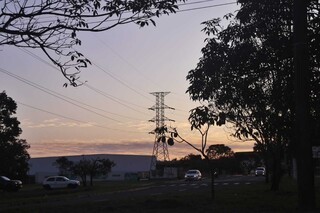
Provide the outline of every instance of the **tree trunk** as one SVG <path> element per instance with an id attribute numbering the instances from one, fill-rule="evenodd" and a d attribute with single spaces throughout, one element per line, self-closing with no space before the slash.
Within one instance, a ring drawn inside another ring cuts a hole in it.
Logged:
<path id="1" fill-rule="evenodd" d="M 297 157 L 297 167 L 298 189 L 298 207 L 302 210 L 314 210 L 315 208 L 314 171 L 312 161 L 311 138 L 309 133 L 310 127 L 310 109 L 309 104 L 310 90 L 308 86 L 310 82 L 310 70 L 307 63 L 309 59 L 308 54 L 307 25 L 307 7 L 308 1 L 294 0 L 293 11 L 293 21 L 294 51 L 295 94 L 296 114 L 295 125 L 296 139 L 295 154 Z"/>
<path id="2" fill-rule="evenodd" d="M 91 173 L 90 178 L 90 186 L 93 186 L 93 175 Z"/>
<path id="3" fill-rule="evenodd" d="M 266 170 L 265 179 L 265 183 L 268 184 L 270 182 L 269 177 L 270 177 L 271 165 L 270 158 L 268 157 L 269 153 L 268 154 L 269 150 L 268 149 L 264 155 L 265 166 Z"/>
<path id="4" fill-rule="evenodd" d="M 86 177 L 86 175 L 82 175 L 81 177 L 83 184 L 83 186 L 87 186 Z"/>
<path id="5" fill-rule="evenodd" d="M 215 176 L 214 177 L 215 173 L 214 175 L 215 172 L 213 167 L 211 167 L 210 171 L 211 169 L 211 196 L 213 201 L 215 198 L 215 189 L 214 185 L 215 181 L 214 182 Z"/>
<path id="6" fill-rule="evenodd" d="M 272 173 L 271 190 L 273 191 L 277 191 L 279 190 L 280 182 L 282 176 L 281 167 L 281 153 L 280 155 L 281 150 L 279 150 L 279 146 L 278 145 L 274 151 L 274 153 L 272 163 Z"/>
<path id="7" fill-rule="evenodd" d="M 205 159 L 207 160 L 209 167 L 211 178 L 211 197 L 213 201 L 215 198 L 215 194 L 214 179 L 215 178 L 214 175 L 215 172 L 214 168 L 212 160 L 211 160 L 207 157 L 205 155 Z"/>

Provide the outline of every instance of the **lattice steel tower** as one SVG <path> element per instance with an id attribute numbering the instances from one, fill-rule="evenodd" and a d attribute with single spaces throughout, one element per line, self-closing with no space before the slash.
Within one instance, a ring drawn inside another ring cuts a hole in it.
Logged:
<path id="1" fill-rule="evenodd" d="M 175 109 L 164 104 L 164 96 L 165 96 L 171 92 L 152 92 L 154 93 L 149 93 L 156 97 L 156 104 L 152 107 L 148 109 L 156 112 L 156 116 L 152 119 L 148 121 L 157 123 L 156 124 L 156 128 L 160 128 L 165 126 L 165 121 L 175 121 L 166 117 L 165 116 L 165 109 Z M 161 161 L 170 161 L 168 149 L 166 141 L 162 141 L 161 139 L 164 134 L 158 133 L 154 131 L 150 132 L 154 134 L 155 134 L 155 139 L 154 144 L 153 151 L 152 155 L 156 157 L 156 159 L 151 164 L 151 170 L 155 167 L 156 163 L 156 160 Z"/>

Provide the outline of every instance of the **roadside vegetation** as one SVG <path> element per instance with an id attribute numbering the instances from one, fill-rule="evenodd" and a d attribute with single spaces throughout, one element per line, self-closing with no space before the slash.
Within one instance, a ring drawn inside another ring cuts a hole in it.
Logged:
<path id="1" fill-rule="evenodd" d="M 40 185 L 26 185 L 19 193 L 12 193 L 0 192 L 0 212 L 94 212 L 129 212 L 133 213 L 138 212 L 185 212 L 287 212 L 301 212 L 296 209 L 298 200 L 295 181 L 286 176 L 278 192 L 269 191 L 270 185 L 263 183 L 252 185 L 241 185 L 234 187 L 229 186 L 217 187 L 215 202 L 212 201 L 209 188 L 203 191 L 192 192 L 188 191 L 158 195 L 145 195 L 125 197 L 105 196 L 106 195 L 115 195 L 120 191 L 128 190 L 128 194 L 132 190 L 137 190 L 157 184 L 164 184 L 164 181 L 121 182 L 99 182 L 91 187 L 80 187 L 77 189 L 68 189 L 47 191 L 42 189 Z M 320 182 L 317 178 L 316 187 L 317 197 L 320 197 Z M 319 199 L 317 204 L 319 207 Z"/>

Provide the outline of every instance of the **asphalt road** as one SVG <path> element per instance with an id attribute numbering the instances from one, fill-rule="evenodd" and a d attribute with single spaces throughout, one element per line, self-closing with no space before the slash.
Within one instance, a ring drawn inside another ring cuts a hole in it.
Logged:
<path id="1" fill-rule="evenodd" d="M 123 198 L 135 198 L 139 196 L 155 196 L 162 195 L 177 194 L 188 191 L 190 192 L 202 190 L 209 190 L 211 186 L 211 178 L 204 178 L 203 180 L 196 181 L 173 180 L 169 181 L 161 182 L 161 184 L 154 184 L 139 188 L 121 191 L 113 192 L 109 194 L 105 194 L 102 196 L 95 197 L 96 201 L 103 201 L 112 199 Z M 223 177 L 219 177 L 215 179 L 215 188 L 222 187 L 236 187 L 242 185 L 253 185 L 257 183 L 265 181 L 264 177 L 246 176 L 225 176 Z"/>

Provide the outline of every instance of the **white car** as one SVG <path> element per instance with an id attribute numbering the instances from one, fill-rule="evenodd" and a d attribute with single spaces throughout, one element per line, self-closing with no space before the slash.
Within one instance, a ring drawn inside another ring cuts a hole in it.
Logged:
<path id="1" fill-rule="evenodd" d="M 202 177 L 202 175 L 200 171 L 198 170 L 192 169 L 194 170 L 188 170 L 185 174 L 185 180 L 200 180 Z"/>
<path id="2" fill-rule="evenodd" d="M 71 180 L 64 176 L 50 176 L 45 179 L 42 184 L 45 189 L 49 189 L 64 188 L 75 188 L 79 186 L 80 186 L 80 181 L 76 180 Z"/>
<path id="3" fill-rule="evenodd" d="M 266 172 L 264 167 L 257 167 L 255 171 L 255 176 L 265 176 L 265 174 Z"/>

